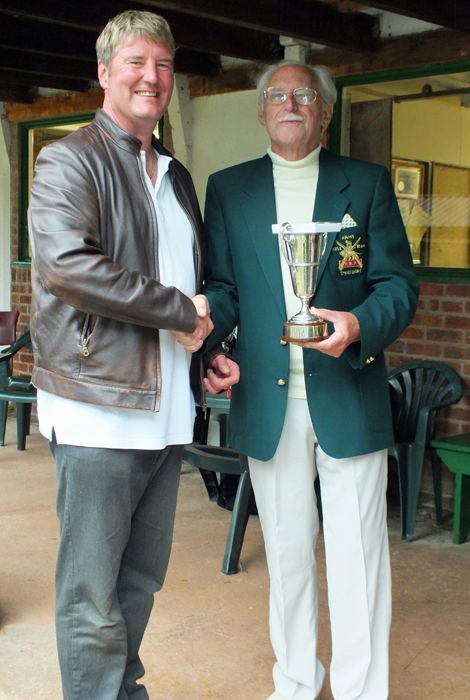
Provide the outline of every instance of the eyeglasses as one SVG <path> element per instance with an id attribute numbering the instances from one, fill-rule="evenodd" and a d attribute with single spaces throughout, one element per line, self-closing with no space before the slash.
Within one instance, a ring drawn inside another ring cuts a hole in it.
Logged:
<path id="1" fill-rule="evenodd" d="M 294 100 L 297 104 L 308 105 L 314 103 L 317 97 L 317 92 L 315 89 L 307 87 L 300 87 L 293 90 L 285 90 L 279 87 L 269 87 L 264 92 L 265 101 L 274 104 L 282 104 L 287 98 L 287 94 L 292 94 Z"/>

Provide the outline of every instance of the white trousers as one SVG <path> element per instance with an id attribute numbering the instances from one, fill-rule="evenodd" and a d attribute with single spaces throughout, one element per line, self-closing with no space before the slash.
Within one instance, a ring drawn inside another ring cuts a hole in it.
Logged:
<path id="1" fill-rule="evenodd" d="M 314 700 L 320 693 L 326 671 L 317 657 L 318 613 L 315 549 L 319 528 L 314 482 L 317 472 L 320 477 L 332 642 L 330 681 L 334 700 L 386 700 L 388 696 L 388 650 L 391 613 L 391 581 L 386 512 L 387 450 L 348 459 L 334 459 L 325 454 L 317 443 L 306 400 L 289 398 L 284 427 L 276 454 L 268 463 L 249 458 L 250 472 L 265 542 L 270 581 L 270 636 L 276 659 L 273 674 L 276 692 L 288 700 Z M 335 428 L 341 441 L 341 424 Z"/>

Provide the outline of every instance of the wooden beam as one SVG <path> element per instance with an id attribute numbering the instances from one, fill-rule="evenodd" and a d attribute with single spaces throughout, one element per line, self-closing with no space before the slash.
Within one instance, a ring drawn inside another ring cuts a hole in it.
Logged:
<path id="1" fill-rule="evenodd" d="M 65 78 L 58 76 L 35 73 L 25 70 L 6 68 L 2 66 L 0 69 L 0 81 L 7 84 L 20 85 L 28 87 L 40 87 L 71 91 L 85 91 L 89 89 L 90 85 L 90 81 L 77 80 L 69 77 Z"/>
<path id="2" fill-rule="evenodd" d="M 190 97 L 197 97 L 234 92 L 253 89 L 255 85 L 255 77 L 256 69 L 260 67 L 253 64 L 250 65 L 240 66 L 226 69 L 218 76 L 214 78 L 200 77 L 192 77 L 189 81 Z"/>
<path id="3" fill-rule="evenodd" d="M 87 81 L 97 80 L 97 66 L 95 62 L 82 59 L 77 59 L 51 55 L 34 53 L 33 51 L 5 48 L 0 48 L 0 64 L 3 68 L 18 71 L 27 72 L 38 77 L 42 75 L 60 77 L 64 79 Z"/>
<path id="4" fill-rule="evenodd" d="M 470 4 L 467 0 L 368 0 L 366 4 L 372 7 L 415 18 L 448 28 L 464 31 L 470 31 Z"/>
<path id="5" fill-rule="evenodd" d="M 36 94 L 35 90 L 25 86 L 19 85 L 14 85 L 7 83 L 0 82 L 0 101 L 5 102 L 32 103 Z"/>
<path id="6" fill-rule="evenodd" d="M 220 57 L 214 54 L 208 54 L 181 48 L 176 51 L 175 58 L 175 72 L 188 75 L 216 76 L 219 72 L 220 68 Z"/>
<path id="7" fill-rule="evenodd" d="M 337 77 L 350 75 L 431 65 L 435 63 L 441 63 L 470 59 L 470 36 L 466 33 L 449 30 L 437 30 L 432 32 L 383 40 L 378 50 L 371 56 L 351 52 L 328 49 L 312 51 L 308 54 L 308 63 L 327 65 Z M 190 91 L 191 97 L 205 96 L 255 88 L 255 76 L 258 66 L 251 64 L 233 69 L 228 69 L 215 78 L 206 79 L 190 78 Z"/>
<path id="8" fill-rule="evenodd" d="M 103 92 L 101 88 L 94 88 L 85 93 L 73 93 L 65 95 L 62 94 L 45 97 L 36 98 L 31 105 L 18 104 L 10 103 L 5 105 L 6 117 L 8 121 L 22 121 L 49 117 L 84 113 L 94 111 L 103 105 Z"/>
<path id="9" fill-rule="evenodd" d="M 58 6 L 50 0 L 38 4 L 25 1 L 20 3 L 16 0 L 5 0 L 0 9 L 0 44 L 6 46 L 31 47 L 38 51 L 47 50 L 59 54 L 95 59 L 95 42 L 102 28 L 111 17 L 128 8 L 149 10 L 148 6 L 138 2 L 130 3 L 124 0 L 103 0 L 86 9 L 87 3 Z M 215 53 L 248 60 L 269 62 L 282 57 L 282 49 L 277 36 L 257 31 L 242 29 L 220 22 L 167 10 L 164 16 L 171 26 L 176 45 L 205 53 Z"/>
<path id="10" fill-rule="evenodd" d="M 234 2 L 222 2 L 218 0 L 141 0 L 144 4 L 157 10 L 171 10 L 207 18 L 246 28 L 278 35 L 284 35 L 330 46 L 347 47 L 361 51 L 372 50 L 376 47 L 378 38 L 378 22 L 375 17 L 362 13 L 347 13 L 341 12 L 332 6 L 316 0 L 271 0 L 238 0 Z"/>
<path id="11" fill-rule="evenodd" d="M 91 61 L 96 67 L 96 55 L 95 50 L 96 34 L 86 30 L 55 25 L 49 22 L 44 22 L 3 13 L 0 8 L 0 47 L 33 51 L 37 53 L 48 54 L 57 56 L 79 58 Z"/>
<path id="12" fill-rule="evenodd" d="M 310 52 L 308 56 L 308 63 L 326 65 L 331 69 L 335 76 L 341 76 L 430 65 L 440 63 L 470 59 L 470 36 L 466 33 L 449 30 L 436 30 L 436 31 L 382 40 L 380 47 L 373 56 L 355 55 L 349 52 L 341 52 L 328 49 Z"/>

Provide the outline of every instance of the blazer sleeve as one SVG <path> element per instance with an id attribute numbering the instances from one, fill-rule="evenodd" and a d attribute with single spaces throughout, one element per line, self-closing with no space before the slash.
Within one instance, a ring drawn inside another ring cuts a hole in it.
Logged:
<path id="1" fill-rule="evenodd" d="M 238 324 L 238 314 L 239 310 L 237 289 L 231 254 L 229 236 L 225 222 L 222 205 L 217 190 L 216 179 L 212 175 L 208 182 L 204 215 L 207 246 L 207 251 L 205 271 L 205 280 L 203 292 L 209 300 L 214 328 L 203 348 L 206 353 L 227 337 Z"/>
<path id="2" fill-rule="evenodd" d="M 360 323 L 361 340 L 347 348 L 348 359 L 354 368 L 363 368 L 369 359 L 383 351 L 396 340 L 411 322 L 416 311 L 419 293 L 419 286 L 414 271 L 410 247 L 388 171 L 384 167 L 380 172 L 372 201 L 368 226 L 368 243 L 369 253 L 367 275 L 369 293 L 363 302 L 352 310 Z"/>

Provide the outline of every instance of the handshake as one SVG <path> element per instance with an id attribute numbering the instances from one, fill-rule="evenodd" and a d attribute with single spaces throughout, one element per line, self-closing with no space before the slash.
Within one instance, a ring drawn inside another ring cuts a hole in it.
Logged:
<path id="1" fill-rule="evenodd" d="M 191 333 L 172 331 L 175 338 L 188 352 L 193 353 L 200 349 L 204 341 L 214 328 L 210 315 L 210 308 L 208 300 L 205 296 L 200 294 L 191 299 L 195 306 L 198 317 L 198 321 L 195 330 Z"/>
<path id="2" fill-rule="evenodd" d="M 214 328 L 210 315 L 210 309 L 208 301 L 204 295 L 197 295 L 192 300 L 196 308 L 198 316 L 198 320 L 196 328 L 192 333 L 185 333 L 173 331 L 173 334 L 176 339 L 188 352 L 193 353 L 200 349 L 204 341 Z M 214 394 L 227 389 L 231 386 L 239 381 L 239 370 L 238 366 L 231 358 L 227 357 L 223 354 L 216 354 L 212 360 L 211 367 L 207 369 L 207 373 L 204 382 L 206 390 Z"/>

